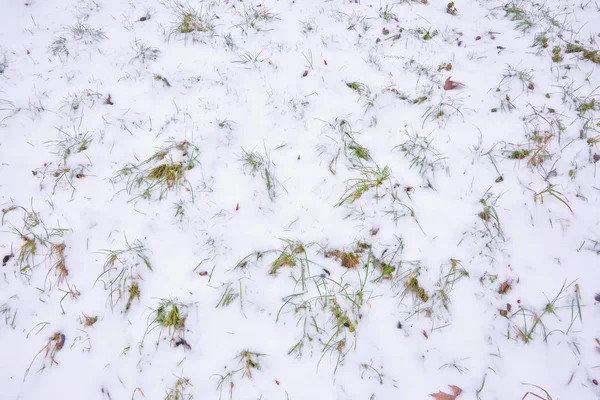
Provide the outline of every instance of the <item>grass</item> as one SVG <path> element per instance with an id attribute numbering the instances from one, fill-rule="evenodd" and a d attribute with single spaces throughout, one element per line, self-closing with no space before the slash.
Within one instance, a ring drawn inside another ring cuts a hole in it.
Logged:
<path id="1" fill-rule="evenodd" d="M 65 280 L 69 273 L 68 269 L 66 268 L 65 253 L 66 246 L 64 242 L 60 243 L 54 243 L 50 245 L 50 251 L 49 256 L 55 259 L 54 263 L 53 268 L 57 277 L 57 283 L 58 285 L 62 284 Z"/>
<path id="2" fill-rule="evenodd" d="M 73 133 L 71 134 L 65 131 L 61 128 L 56 128 L 62 136 L 62 139 L 48 142 L 47 143 L 51 144 L 56 148 L 55 152 L 62 160 L 63 165 L 66 165 L 68 158 L 73 154 L 77 154 L 87 151 L 93 140 L 91 133 L 87 132 L 82 134 L 80 130 L 81 123 L 81 119 L 78 127 L 73 124 Z"/>
<path id="3" fill-rule="evenodd" d="M 426 137 L 420 136 L 416 132 L 413 136 L 407 131 L 408 140 L 395 147 L 404 152 L 411 163 L 409 167 L 418 169 L 419 174 L 424 177 L 429 171 L 434 172 L 439 167 L 443 166 L 443 162 L 446 158 L 432 146 L 432 141 Z"/>
<path id="4" fill-rule="evenodd" d="M 414 269 L 408 273 L 405 279 L 405 288 L 401 294 L 401 298 L 404 298 L 406 294 L 410 293 L 413 297 L 413 301 L 425 303 L 429 301 L 430 297 L 426 290 L 420 285 L 418 279 L 419 273 L 419 269 Z"/>
<path id="5" fill-rule="evenodd" d="M 55 358 L 57 353 L 63 349 L 66 340 L 65 335 L 59 332 L 55 332 L 50 338 L 45 348 L 45 357 L 50 360 L 51 364 L 58 364 Z"/>
<path id="6" fill-rule="evenodd" d="M 272 262 L 269 274 L 275 274 L 280 268 L 288 266 L 293 267 L 300 265 L 300 277 L 296 280 L 300 282 L 302 290 L 306 290 L 306 281 L 311 274 L 310 269 L 310 265 L 311 263 L 308 256 L 307 249 L 313 244 L 305 244 L 301 242 L 288 239 L 280 239 L 283 241 L 284 245 L 282 249 L 277 251 L 278 255 L 276 259 Z"/>
<path id="7" fill-rule="evenodd" d="M 518 149 L 509 153 L 508 158 L 517 160 L 521 160 L 529 157 L 531 153 L 531 151 L 527 149 Z"/>
<path id="8" fill-rule="evenodd" d="M 61 332 L 55 332 L 47 341 L 46 345 L 37 353 L 26 370 L 25 372 L 23 382 L 27 377 L 30 370 L 38 356 L 43 353 L 44 355 L 44 364 L 41 369 L 43 370 L 47 367 L 51 367 L 59 364 L 56 358 L 57 354 L 63 349 L 66 341 L 66 336 Z M 47 361 L 49 364 L 45 365 Z M 42 324 L 46 325 L 47 323 Z"/>
<path id="9" fill-rule="evenodd" d="M 338 150 L 336 154 L 330 163 L 329 168 L 330 172 L 335 175 L 335 167 L 337 163 L 337 159 L 342 149 L 346 158 L 350 163 L 353 168 L 360 168 L 372 160 L 370 150 L 357 142 L 356 137 L 361 133 L 353 130 L 350 122 L 344 119 L 340 119 L 336 118 L 333 122 L 326 122 L 325 125 L 327 128 L 338 132 L 340 136 L 340 141 L 343 145 Z"/>
<path id="10" fill-rule="evenodd" d="M 250 6 L 244 7 L 241 13 L 242 22 L 235 25 L 235 27 L 240 28 L 246 35 L 248 31 L 252 30 L 256 32 L 265 32 L 269 30 L 265 28 L 265 24 L 279 19 L 278 14 L 274 13 L 272 9 L 267 8 L 260 5 L 255 6 Z"/>
<path id="11" fill-rule="evenodd" d="M 243 375 L 251 379 L 253 376 L 253 372 L 261 369 L 261 365 L 259 359 L 265 356 L 265 354 L 260 353 L 248 350 L 244 350 L 240 352 L 238 358 L 242 365 L 243 371 Z"/>
<path id="12" fill-rule="evenodd" d="M 190 393 L 186 393 L 186 389 L 190 386 L 192 386 L 189 379 L 185 378 L 178 378 L 174 386 L 170 389 L 169 389 L 164 398 L 164 400 L 191 400 L 194 396 Z"/>
<path id="13" fill-rule="evenodd" d="M 343 277 L 337 280 L 333 278 L 330 271 L 324 269 L 322 274 L 316 275 L 307 275 L 306 280 L 312 282 L 312 285 L 296 285 L 297 290 L 293 294 L 286 296 L 277 316 L 277 321 L 284 318 L 286 309 L 291 311 L 292 316 L 298 320 L 296 326 L 302 326 L 302 337 L 290 347 L 288 354 L 301 358 L 305 349 L 317 344 L 321 350 L 319 365 L 326 355 L 330 355 L 335 361 L 334 374 L 347 353 L 351 350 L 350 341 L 355 341 L 361 310 L 370 297 L 368 285 L 372 275 L 370 265 L 367 261 L 363 269 L 355 265 L 348 270 L 353 272 L 356 278 L 346 281 Z M 338 250 L 324 251 L 322 256 L 337 258 L 342 262 L 342 257 L 350 257 L 354 263 L 356 255 L 368 252 L 370 259 L 371 246 L 365 243 L 359 242 L 355 244 L 355 252 L 342 252 Z"/>
<path id="14" fill-rule="evenodd" d="M 153 270 L 148 254 L 148 251 L 143 243 L 137 240 L 131 245 L 125 236 L 125 242 L 126 246 L 124 249 L 110 250 L 102 250 L 98 253 L 105 255 L 105 260 L 102 273 L 97 278 L 95 282 L 102 281 L 104 289 L 109 291 L 108 301 L 112 309 L 122 300 L 126 298 L 125 311 L 129 311 L 132 305 L 134 300 L 140 298 L 141 290 L 139 282 L 145 269 L 151 271 Z"/>
<path id="15" fill-rule="evenodd" d="M 172 7 L 175 15 L 175 22 L 173 22 L 170 30 L 168 36 L 170 38 L 174 36 L 181 35 L 188 36 L 186 35 L 197 33 L 207 33 L 211 34 L 215 32 L 214 16 L 210 15 L 206 9 L 202 8 L 196 9 L 189 5 L 185 5 L 178 3 L 173 3 Z"/>
<path id="16" fill-rule="evenodd" d="M 271 160 L 265 146 L 264 152 L 260 153 L 257 151 L 250 151 L 242 148 L 242 154 L 239 160 L 243 162 L 245 167 L 250 170 L 250 172 L 254 177 L 258 174 L 261 176 L 265 184 L 266 190 L 269 197 L 272 201 L 275 199 L 277 193 L 275 189 L 275 185 L 276 181 L 273 174 L 273 169 L 274 165 Z"/>
<path id="17" fill-rule="evenodd" d="M 262 57 L 263 50 L 256 52 L 245 51 L 238 55 L 238 60 L 232 62 L 234 63 L 243 64 L 241 65 L 251 64 L 256 69 L 257 65 L 265 61 L 267 59 Z"/>
<path id="18" fill-rule="evenodd" d="M 183 305 L 172 300 L 161 300 L 161 301 L 158 307 L 155 311 L 155 316 L 154 321 L 162 327 L 171 330 L 175 330 L 183 328 L 186 319 L 182 317 L 180 310 L 183 306 Z"/>
<path id="19" fill-rule="evenodd" d="M 582 116 L 591 111 L 595 111 L 600 110 L 600 102 L 597 102 L 595 98 L 590 98 L 592 99 L 587 99 L 584 101 L 580 101 L 576 108 L 577 113 L 578 112 L 579 116 Z"/>
<path id="20" fill-rule="evenodd" d="M 1 59 L 0 60 L 0 75 L 4 73 L 8 67 L 8 63 L 7 59 L 6 54 L 3 54 Z"/>
<path id="21" fill-rule="evenodd" d="M 342 134 L 342 140 L 344 147 L 344 152 L 347 159 L 351 162 L 353 166 L 360 166 L 364 163 L 372 160 L 371 155 L 368 149 L 357 142 L 354 137 L 354 133 L 350 127 L 349 122 L 342 120 L 339 127 Z"/>
<path id="22" fill-rule="evenodd" d="M 437 293 L 446 307 L 449 303 L 449 293 L 453 290 L 456 283 L 462 279 L 471 277 L 469 273 L 462 264 L 460 260 L 450 259 L 449 266 L 446 271 L 446 266 L 442 266 L 442 273 L 437 285 L 439 288 Z"/>
<path id="23" fill-rule="evenodd" d="M 481 198 L 480 203 L 483 207 L 483 209 L 478 215 L 483 222 L 488 232 L 494 235 L 498 235 L 499 237 L 503 238 L 504 236 L 500 221 L 499 215 L 495 207 L 494 203 L 489 203 L 489 197 L 488 200 Z"/>
<path id="24" fill-rule="evenodd" d="M 441 127 L 445 127 L 451 116 L 460 116 L 464 122 L 464 115 L 461 110 L 462 106 L 462 101 L 454 98 L 446 98 L 441 100 L 436 104 L 431 106 L 423 113 L 422 118 L 423 122 L 421 127 L 424 128 L 427 122 L 437 122 Z"/>
<path id="25" fill-rule="evenodd" d="M 512 21 L 516 21 L 515 28 L 518 30 L 525 32 L 527 32 L 532 29 L 535 25 L 534 17 L 533 13 L 528 10 L 524 9 L 525 1 L 520 1 L 518 2 L 511 2 L 504 5 L 503 8 L 506 17 Z"/>
<path id="26" fill-rule="evenodd" d="M 159 48 L 151 46 L 140 40 L 136 39 L 133 44 L 132 47 L 135 53 L 134 57 L 131 60 L 131 62 L 139 62 L 143 64 L 149 61 L 156 61 L 162 52 Z"/>
<path id="27" fill-rule="evenodd" d="M 544 202 L 544 195 L 546 194 L 556 199 L 566 206 L 574 216 L 574 212 L 565 196 L 560 192 L 554 189 L 557 185 L 550 184 L 544 189 L 538 192 L 535 192 L 534 197 L 534 201 L 537 202 L 538 197 L 542 205 Z"/>
<path id="28" fill-rule="evenodd" d="M 2 224 L 4 224 L 4 218 L 9 212 L 19 210 L 23 212 L 22 219 L 22 228 L 17 228 L 11 224 L 11 232 L 16 235 L 21 242 L 16 258 L 20 274 L 24 277 L 30 279 L 38 266 L 44 264 L 50 264 L 48 275 L 53 269 L 57 276 L 57 285 L 63 283 L 68 273 L 65 262 L 65 246 L 62 238 L 67 229 L 55 228 L 50 229 L 46 227 L 39 214 L 32 206 L 31 211 L 19 206 L 14 206 L 3 210 Z"/>
<path id="29" fill-rule="evenodd" d="M 87 24 L 82 22 L 76 22 L 73 26 L 68 28 L 70 32 L 73 39 L 79 41 L 83 42 L 85 44 L 92 44 L 107 38 L 107 37 L 103 30 L 94 28 Z"/>
<path id="30" fill-rule="evenodd" d="M 362 176 L 358 178 L 353 178 L 346 181 L 347 185 L 347 189 L 335 206 L 339 207 L 347 203 L 353 203 L 359 199 L 370 190 L 375 189 L 377 198 L 379 187 L 389 180 L 391 173 L 389 168 L 387 165 L 382 168 L 378 166 L 372 167 L 361 167 L 359 170 Z"/>
<path id="31" fill-rule="evenodd" d="M 222 399 L 223 389 L 227 386 L 226 383 L 228 382 L 230 400 L 233 396 L 233 391 L 235 387 L 234 379 L 236 376 L 241 374 L 241 378 L 247 377 L 248 379 L 252 379 L 255 372 L 261 369 L 260 359 L 267 355 L 265 354 L 245 349 L 238 354 L 236 358 L 239 362 L 241 368 L 228 371 L 225 375 L 219 374 L 214 374 L 219 378 L 216 389 L 219 391 L 219 399 Z"/>
<path id="32" fill-rule="evenodd" d="M 216 306 L 217 308 L 220 307 L 226 307 L 230 305 L 236 298 L 240 297 L 241 292 L 242 291 L 240 283 L 240 291 L 236 292 L 231 286 L 231 284 L 226 284 L 224 289 L 223 294 L 220 299 Z"/>
<path id="33" fill-rule="evenodd" d="M 380 385 L 383 385 L 384 381 L 383 379 L 384 377 L 383 373 L 382 373 L 374 367 L 373 367 L 372 363 L 361 363 L 361 369 L 362 367 L 363 371 L 361 374 L 361 379 L 363 379 L 366 373 L 374 373 L 376 378 L 379 382 Z"/>
<path id="34" fill-rule="evenodd" d="M 171 85 L 167 78 L 159 74 L 154 74 L 154 80 L 157 81 L 162 82 L 164 86 L 168 87 L 172 86 Z"/>
<path id="35" fill-rule="evenodd" d="M 398 20 L 397 16 L 393 11 L 393 5 L 388 4 L 383 7 L 379 7 L 379 15 L 385 22 L 389 22 L 393 21 L 398 22 Z"/>
<path id="36" fill-rule="evenodd" d="M 512 329 L 515 334 L 515 338 L 520 340 L 524 343 L 530 343 L 535 337 L 534 335 L 540 330 L 547 343 L 549 336 L 555 331 L 549 331 L 543 319 L 550 314 L 556 314 L 558 307 L 558 302 L 565 297 L 565 292 L 572 286 L 574 282 L 567 285 L 566 280 L 556 296 L 552 299 L 548 299 L 546 304 L 542 310 L 538 311 L 529 307 L 520 306 L 518 310 L 508 316 Z M 571 314 L 575 316 L 571 322 L 569 327 L 566 332 L 570 330 L 577 316 L 581 318 L 581 310 L 578 298 L 579 298 L 578 286 L 575 286 L 576 290 L 577 306 L 576 310 L 575 305 L 572 301 L 567 305 L 571 310 Z M 510 330 L 508 334 L 509 340 L 511 336 Z"/>
<path id="37" fill-rule="evenodd" d="M 527 89 L 532 90 L 534 89 L 533 79 L 534 81 L 534 71 L 530 69 L 519 69 L 507 63 L 507 66 L 498 85 L 498 88 L 504 87 L 501 85 L 509 85 L 513 80 L 517 79 L 521 84 L 521 88 L 523 92 Z"/>
<path id="38" fill-rule="evenodd" d="M 125 309 L 125 311 L 128 311 L 131 307 L 132 301 L 135 299 L 139 299 L 141 294 L 138 282 L 134 280 L 129 284 L 129 286 L 127 289 L 128 295 L 126 304 Z"/>
<path id="39" fill-rule="evenodd" d="M 551 58 L 553 62 L 558 63 L 562 62 L 564 60 L 564 56 L 563 56 L 561 47 L 557 46 L 555 46 L 552 50 L 552 58 Z"/>
<path id="40" fill-rule="evenodd" d="M 193 190 L 185 175 L 196 166 L 199 153 L 198 147 L 186 140 L 184 141 L 174 141 L 164 148 L 160 149 L 147 159 L 137 164 L 129 164 L 121 169 L 111 178 L 111 182 L 115 184 L 124 181 L 126 182 L 126 190 L 129 195 L 134 194 L 133 200 L 139 197 L 150 200 L 154 194 L 158 193 L 158 199 L 161 200 L 167 197 L 169 191 L 177 190 L 186 185 L 193 199 Z"/>
<path id="41" fill-rule="evenodd" d="M 593 50 L 585 48 L 584 46 L 578 43 L 567 43 L 564 50 L 565 54 L 577 53 L 581 53 L 583 59 L 588 60 L 596 64 L 600 64 L 600 54 L 598 50 Z"/>
<path id="42" fill-rule="evenodd" d="M 336 359 L 333 373 L 336 373 L 340 364 L 348 350 L 348 333 L 356 337 L 356 328 L 357 320 L 350 317 L 347 310 L 341 306 L 336 297 L 332 297 L 329 302 L 330 306 L 330 311 L 333 318 L 333 329 L 328 340 L 324 343 L 321 357 L 319 363 L 321 362 L 327 353 L 333 354 Z"/>
<path id="43" fill-rule="evenodd" d="M 148 319 L 149 322 L 141 342 L 143 344 L 145 338 L 148 333 L 155 329 L 159 329 L 159 334 L 156 343 L 157 348 L 160 340 L 165 329 L 173 339 L 176 333 L 183 337 L 185 330 L 185 322 L 186 318 L 185 314 L 186 306 L 175 299 L 159 299 L 157 308 L 153 309 Z"/>
<path id="44" fill-rule="evenodd" d="M 62 59 L 62 57 L 67 57 L 71 54 L 70 53 L 67 46 L 67 39 L 63 36 L 61 36 L 57 38 L 53 40 L 53 41 L 49 46 L 49 50 L 52 54 L 53 55 L 58 57 Z"/>
<path id="45" fill-rule="evenodd" d="M 355 91 L 360 95 L 366 94 L 370 93 L 370 90 L 367 85 L 364 84 L 360 82 L 355 81 L 353 82 L 346 82 L 346 86 L 351 89 Z"/>
<path id="46" fill-rule="evenodd" d="M 523 385 L 531 386 L 537 389 L 544 397 L 543 397 L 539 394 L 529 391 L 526 392 L 521 400 L 524 400 L 528 398 L 534 398 L 544 400 L 553 400 L 553 399 L 550 394 L 546 390 L 539 386 L 532 384 L 527 383 L 523 383 Z"/>
<path id="47" fill-rule="evenodd" d="M 446 13 L 452 15 L 457 15 L 457 9 L 454 2 L 449 2 L 447 5 L 446 9 Z"/>

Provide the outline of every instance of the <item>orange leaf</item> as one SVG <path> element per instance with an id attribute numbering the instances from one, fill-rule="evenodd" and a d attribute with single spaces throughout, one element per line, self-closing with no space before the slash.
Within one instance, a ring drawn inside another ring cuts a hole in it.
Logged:
<path id="1" fill-rule="evenodd" d="M 449 394 L 441 391 L 437 393 L 430 395 L 433 397 L 437 400 L 454 400 L 462 393 L 462 389 L 454 385 L 449 385 L 453 392 L 453 394 Z"/>

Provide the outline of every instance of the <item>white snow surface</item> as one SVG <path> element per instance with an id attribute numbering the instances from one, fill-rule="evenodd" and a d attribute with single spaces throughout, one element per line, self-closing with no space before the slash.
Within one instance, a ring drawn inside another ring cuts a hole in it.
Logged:
<path id="1" fill-rule="evenodd" d="M 223 0 L 177 2 L 152 0 L 5 0 L 0 7 L 0 199 L 2 206 L 0 288 L 0 399 L 427 399 L 439 391 L 452 394 L 451 384 L 463 389 L 457 399 L 600 399 L 600 308 L 595 299 L 600 286 L 600 182 L 597 169 L 600 150 L 599 62 L 600 7 L 594 2 L 548 0 L 544 3 L 458 0 L 454 16 L 440 0 L 427 2 L 288 0 L 258 2 Z M 175 167 L 174 178 L 147 188 L 160 166 Z M 161 326 L 161 305 L 180 311 L 175 326 Z M 255 171 L 243 158 L 251 152 L 260 164 Z M 362 191 L 352 194 L 361 177 L 372 179 Z M 465 86 L 443 90 L 449 77 Z M 510 11 L 512 6 L 524 10 L 527 20 Z"/>

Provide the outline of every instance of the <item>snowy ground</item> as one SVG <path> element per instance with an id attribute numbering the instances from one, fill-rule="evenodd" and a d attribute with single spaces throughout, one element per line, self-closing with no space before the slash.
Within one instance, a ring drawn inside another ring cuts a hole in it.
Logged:
<path id="1" fill-rule="evenodd" d="M 544 3 L 459 0 L 454 5 L 439 1 L 272 0 L 264 3 L 232 0 L 123 2 L 119 0 L 8 0 L 0 8 L 0 190 L 2 213 L 0 240 L 0 390 L 2 399 L 430 399 L 600 399 L 600 295 L 600 90 L 600 5 L 592 1 L 550 0 Z"/>

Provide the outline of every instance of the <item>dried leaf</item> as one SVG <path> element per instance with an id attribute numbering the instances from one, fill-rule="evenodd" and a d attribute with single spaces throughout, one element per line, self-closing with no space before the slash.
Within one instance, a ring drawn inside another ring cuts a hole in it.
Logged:
<path id="1" fill-rule="evenodd" d="M 341 263 L 343 267 L 348 268 L 355 268 L 359 263 L 359 257 L 353 253 L 343 253 L 341 257 Z"/>
<path id="2" fill-rule="evenodd" d="M 453 81 L 452 82 L 451 77 L 448 77 L 445 82 L 444 85 L 444 90 L 451 90 L 464 87 L 465 85 L 462 83 L 457 81 Z"/>
<path id="3" fill-rule="evenodd" d="M 506 294 L 511 288 L 511 281 L 509 280 L 505 280 L 500 286 L 498 290 L 498 293 L 501 294 Z"/>
<path id="4" fill-rule="evenodd" d="M 433 397 L 437 400 L 454 400 L 462 393 L 462 389 L 454 385 L 449 385 L 453 392 L 453 394 L 449 394 L 441 391 L 437 393 L 430 395 Z"/>

